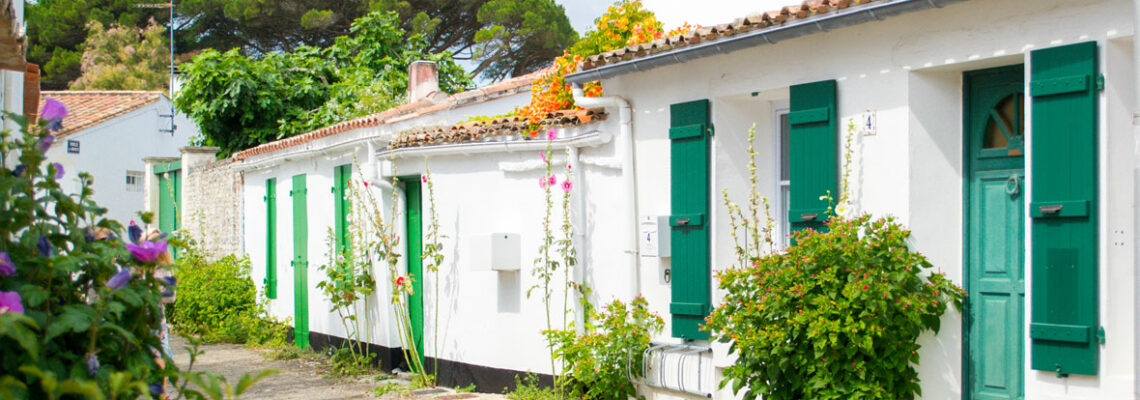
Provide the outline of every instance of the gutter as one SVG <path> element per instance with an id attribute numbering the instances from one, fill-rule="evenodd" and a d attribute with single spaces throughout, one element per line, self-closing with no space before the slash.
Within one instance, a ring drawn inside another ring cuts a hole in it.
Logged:
<path id="1" fill-rule="evenodd" d="M 480 154 L 484 153 L 505 152 L 541 151 L 546 149 L 547 142 L 543 140 L 519 140 L 515 141 L 460 143 L 414 147 L 389 150 L 383 150 L 376 153 L 378 159 L 395 159 L 419 157 Z M 593 147 L 605 144 L 612 140 L 612 135 L 603 131 L 593 131 L 588 133 L 565 139 L 557 139 L 552 142 L 552 149 L 561 150 L 568 148 Z"/>
<path id="2" fill-rule="evenodd" d="M 371 135 L 369 131 L 360 132 L 361 136 L 324 147 L 300 145 L 284 149 L 279 153 L 257 158 L 246 159 L 234 164 L 234 169 L 240 172 L 245 172 L 268 169 L 289 161 L 307 159 L 339 151 L 344 151 L 347 147 L 355 151 L 361 144 L 366 144 L 371 148 L 378 142 L 387 142 L 389 135 L 381 134 Z"/>
<path id="3" fill-rule="evenodd" d="M 752 32 L 720 39 L 709 40 L 694 46 L 687 46 L 624 62 L 609 64 L 589 70 L 566 75 L 566 82 L 575 85 L 610 78 L 629 73 L 645 71 L 652 69 L 686 62 L 714 55 L 724 54 L 785 40 L 852 26 L 912 12 L 942 7 L 966 0 L 886 0 L 881 2 L 860 6 L 853 6 L 848 9 L 827 14 L 800 19 L 779 26 L 764 28 Z"/>

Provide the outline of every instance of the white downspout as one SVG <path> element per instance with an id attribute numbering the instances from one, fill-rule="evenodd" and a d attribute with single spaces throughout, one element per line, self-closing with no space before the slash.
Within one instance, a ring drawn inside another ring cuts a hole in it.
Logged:
<path id="1" fill-rule="evenodd" d="M 624 251 L 629 269 L 630 284 L 628 300 L 631 301 L 641 294 L 640 285 L 640 267 L 638 249 L 638 207 L 634 155 L 634 143 L 632 133 L 631 108 L 628 102 L 623 98 L 614 96 L 598 97 L 585 97 L 580 84 L 574 84 L 573 89 L 573 98 L 578 106 L 586 108 L 599 107 L 618 108 L 619 122 L 619 155 L 622 167 L 622 181 L 626 199 L 625 212 L 627 230 L 623 234 Z"/>
<path id="2" fill-rule="evenodd" d="M 585 260 L 589 259 L 589 248 L 586 241 L 586 183 L 585 176 L 580 159 L 580 151 L 578 147 L 572 146 L 568 148 L 568 158 L 567 162 L 574 174 L 574 185 L 576 186 L 572 192 L 573 196 L 571 200 L 574 211 L 572 224 L 575 228 L 575 234 L 573 238 L 575 248 L 579 250 L 577 254 L 577 267 L 573 269 L 572 281 L 580 283 L 584 282 L 586 265 Z M 580 329 L 584 326 L 585 318 L 584 309 L 576 302 L 570 306 L 574 309 L 574 326 Z"/>
<path id="3" fill-rule="evenodd" d="M 1137 175 L 1140 165 L 1136 164 L 1140 151 L 1140 0 L 1133 0 L 1133 31 L 1132 44 L 1133 58 L 1132 63 L 1133 73 L 1133 104 L 1132 127 L 1134 144 L 1133 164 L 1134 183 L 1138 179 Z M 1140 336 L 1136 336 L 1134 340 L 1134 365 L 1133 379 L 1136 397 L 1140 397 L 1140 349 Z M 1134 332 L 1140 332 L 1140 319 L 1134 322 Z M 1140 289 L 1140 279 L 1134 278 L 1134 289 Z M 1134 304 L 1140 307 L 1140 297 L 1133 297 Z M 1138 221 L 1133 221 L 1134 229 L 1140 229 Z M 1134 202 L 1137 195 L 1135 185 L 1133 189 Z"/>

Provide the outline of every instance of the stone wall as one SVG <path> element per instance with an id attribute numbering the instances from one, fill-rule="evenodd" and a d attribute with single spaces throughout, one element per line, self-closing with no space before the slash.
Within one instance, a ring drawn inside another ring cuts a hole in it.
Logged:
<path id="1" fill-rule="evenodd" d="M 241 207 L 242 175 L 232 168 L 234 162 L 229 159 L 215 161 L 216 147 L 183 147 L 181 157 L 183 180 L 180 213 L 182 230 L 197 242 L 198 246 L 209 259 L 217 259 L 231 254 L 241 255 L 245 252 L 242 244 L 242 220 Z"/>

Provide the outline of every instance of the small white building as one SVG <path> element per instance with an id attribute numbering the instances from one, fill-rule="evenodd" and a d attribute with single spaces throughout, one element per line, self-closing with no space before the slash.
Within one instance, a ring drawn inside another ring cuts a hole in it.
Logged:
<path id="1" fill-rule="evenodd" d="M 1137 310 L 1137 183 L 1140 44 L 1134 38 L 1140 5 L 1126 0 L 1063 1 L 941 0 L 813 0 L 797 6 L 742 17 L 729 23 L 588 58 L 579 72 L 567 78 L 574 85 L 600 80 L 607 97 L 577 100 L 587 110 L 556 115 L 542 122 L 556 128 L 556 165 L 571 164 L 576 172 L 572 206 L 583 280 L 593 289 L 593 304 L 643 295 L 668 326 L 654 341 L 677 346 L 658 348 L 656 372 L 638 386 L 647 398 L 736 398 L 729 390 L 716 390 L 722 369 L 732 363 L 724 345 L 709 342 L 697 325 L 720 298 L 713 275 L 736 260 L 721 190 L 742 201 L 748 190 L 747 130 L 755 124 L 762 195 L 772 199 L 779 232 L 817 223 L 823 195 L 837 192 L 841 165 L 850 160 L 852 211 L 895 216 L 913 232 L 911 245 L 970 293 L 964 312 L 947 311 L 938 334 L 923 335 L 919 371 L 924 399 L 1126 399 L 1140 392 Z M 322 278 L 316 267 L 326 259 L 324 236 L 338 224 L 336 188 L 354 157 L 365 170 L 348 169 L 379 186 L 381 199 L 399 189 L 398 219 L 425 206 L 417 179 L 430 165 L 446 255 L 439 298 L 429 292 L 421 302 L 441 305 L 438 327 L 426 319 L 419 334 L 442 339 L 438 350 L 425 343 L 426 357 L 439 359 L 442 384 L 478 384 L 481 390 L 498 391 L 520 373 L 551 373 L 541 329 L 546 328 L 542 301 L 526 297 L 542 235 L 541 140 L 520 140 L 518 120 L 463 123 L 472 116 L 500 114 L 530 100 L 518 81 L 444 99 L 430 96 L 392 110 L 235 154 L 235 167 L 243 171 L 244 248 L 254 264 L 254 280 L 274 286 L 273 314 L 292 318 L 315 342 L 335 340 L 345 334 L 314 286 Z M 366 340 L 385 350 L 389 367 L 398 347 L 383 278 L 378 297 L 368 301 L 374 334 Z M 518 239 L 518 247 L 486 245 L 492 235 Z M 380 184 L 392 175 L 408 178 L 394 188 Z M 491 267 L 485 260 L 498 256 L 517 261 Z M 840 149 L 850 146 L 852 159 L 843 161 Z M 435 284 L 430 275 L 420 279 L 427 288 Z M 659 239 L 672 236 L 671 251 Z"/>
<path id="2" fill-rule="evenodd" d="M 41 93 L 40 109 L 47 98 L 53 98 L 67 106 L 69 113 L 63 122 L 63 129 L 56 133 L 56 139 L 47 154 L 48 161 L 61 163 L 67 173 L 62 184 L 65 190 L 76 192 L 80 189 L 79 172 L 86 172 L 92 175 L 95 201 L 109 210 L 107 216 L 122 223 L 137 219 L 137 213 L 148 209 L 144 195 L 147 175 L 143 159 L 153 157 L 180 157 L 179 147 L 188 146 L 190 139 L 198 133 L 196 125 L 181 114 L 172 114 L 171 101 L 160 91 L 45 91 Z"/>

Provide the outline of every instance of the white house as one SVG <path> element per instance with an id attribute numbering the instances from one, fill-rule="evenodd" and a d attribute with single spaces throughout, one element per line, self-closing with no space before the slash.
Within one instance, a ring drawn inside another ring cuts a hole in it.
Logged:
<path id="1" fill-rule="evenodd" d="M 853 211 L 896 217 L 913 231 L 912 246 L 971 294 L 963 314 L 948 310 L 939 333 L 923 336 L 919 371 L 924 399 L 1134 399 L 1138 390 L 1136 231 L 1138 101 L 1135 30 L 1140 4 L 1122 0 L 1012 2 L 997 0 L 812 0 L 800 6 L 742 17 L 729 23 L 588 58 L 568 80 L 576 86 L 600 79 L 606 98 L 576 98 L 585 111 L 554 115 L 543 123 L 556 128 L 556 165 L 570 164 L 576 172 L 572 207 L 582 268 L 576 279 L 591 285 L 594 304 L 643 295 L 668 324 L 651 355 L 658 369 L 638 386 L 648 398 L 735 397 L 729 390 L 716 390 L 721 369 L 733 362 L 723 345 L 708 342 L 697 325 L 720 296 L 712 274 L 735 261 L 722 189 L 741 201 L 748 188 L 747 130 L 756 124 L 762 194 L 773 200 L 779 231 L 816 224 L 824 194 L 837 192 L 842 148 L 850 145 Z M 463 124 L 470 116 L 499 114 L 529 100 L 521 90 L 503 92 L 501 87 L 444 99 L 432 97 L 386 112 L 247 150 L 234 156 L 243 174 L 244 247 L 254 263 L 254 281 L 275 285 L 274 314 L 296 318 L 298 331 L 326 341 L 344 334 L 314 287 L 325 252 L 324 234 L 337 225 L 336 183 L 355 156 L 365 171 L 348 170 L 392 193 L 380 183 L 392 175 L 414 178 L 431 168 L 446 254 L 439 298 L 428 292 L 422 304 L 441 304 L 439 326 L 425 321 L 421 335 L 442 337 L 439 350 L 425 344 L 428 358 L 440 358 L 442 383 L 479 383 L 480 389 L 497 391 L 517 373 L 551 373 L 541 332 L 545 327 L 542 302 L 525 294 L 537 281 L 530 271 L 540 244 L 543 207 L 539 151 L 547 145 L 543 140 L 508 140 L 524 125 L 513 119 Z M 375 333 L 367 340 L 386 350 L 398 347 L 382 278 L 379 298 L 368 300 Z M 401 215 L 425 207 L 417 179 L 397 186 Z M 518 248 L 489 244 L 497 237 L 518 238 Z M 692 237 L 708 242 L 710 252 L 696 252 Z M 430 275 L 421 278 L 425 288 L 435 284 Z M 700 232 L 677 239 L 677 231 Z M 661 239 L 672 236 L 671 252 Z"/>
<path id="2" fill-rule="evenodd" d="M 46 98 L 54 98 L 67 106 L 69 113 L 47 155 L 49 162 L 60 162 L 67 173 L 64 184 L 65 190 L 78 191 L 80 187 L 78 172 L 86 172 L 92 174 L 95 202 L 109 209 L 107 216 L 124 223 L 137 218 L 137 213 L 147 209 L 144 196 L 146 174 L 143 159 L 150 157 L 179 157 L 179 148 L 188 145 L 191 137 L 197 135 L 197 126 L 181 114 L 172 115 L 171 101 L 161 92 L 143 91 L 43 91 L 41 97 L 41 107 Z"/>

